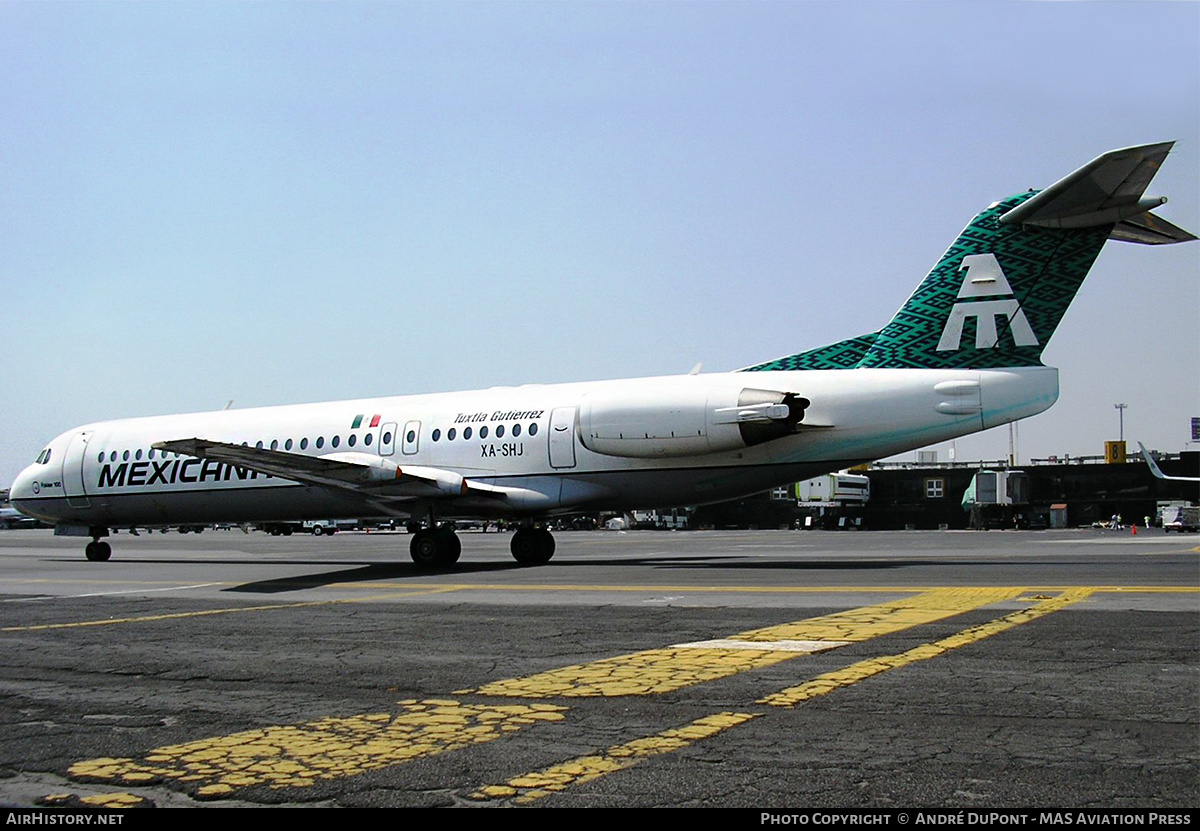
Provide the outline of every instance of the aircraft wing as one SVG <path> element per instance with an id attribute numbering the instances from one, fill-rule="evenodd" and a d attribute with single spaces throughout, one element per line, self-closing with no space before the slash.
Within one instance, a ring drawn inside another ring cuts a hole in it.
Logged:
<path id="1" fill-rule="evenodd" d="M 461 496 L 476 490 L 482 495 L 492 495 L 494 488 L 478 485 L 472 486 L 459 474 L 443 469 L 418 466 L 402 466 L 373 454 L 351 452 L 330 454 L 320 457 L 196 438 L 157 442 L 155 449 L 216 461 L 302 483 L 353 491 L 374 497 L 406 499 Z"/>

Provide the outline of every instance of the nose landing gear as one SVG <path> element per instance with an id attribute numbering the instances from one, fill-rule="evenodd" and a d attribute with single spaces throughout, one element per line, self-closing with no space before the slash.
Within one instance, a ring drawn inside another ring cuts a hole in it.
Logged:
<path id="1" fill-rule="evenodd" d="M 107 536 L 108 532 L 108 528 L 100 529 L 92 528 L 92 541 L 87 544 L 85 548 L 85 555 L 87 560 L 95 562 L 109 560 L 112 554 L 111 547 L 109 543 L 100 539 L 101 536 Z"/>

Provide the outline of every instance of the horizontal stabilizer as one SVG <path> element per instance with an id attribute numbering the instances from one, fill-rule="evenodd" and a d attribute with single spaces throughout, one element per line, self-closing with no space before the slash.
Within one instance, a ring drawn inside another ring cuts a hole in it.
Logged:
<path id="1" fill-rule="evenodd" d="M 1108 238 L 1114 240 L 1154 245 L 1175 243 L 1196 240 L 1196 236 L 1149 212 L 1117 223 Z"/>
<path id="2" fill-rule="evenodd" d="M 1144 197 L 1143 193 L 1175 142 L 1164 142 L 1111 151 L 1102 155 L 1005 213 L 999 220 L 1004 225 L 1031 225 L 1050 228 L 1085 228 L 1122 222 L 1142 214 L 1166 202 L 1163 197 Z"/>

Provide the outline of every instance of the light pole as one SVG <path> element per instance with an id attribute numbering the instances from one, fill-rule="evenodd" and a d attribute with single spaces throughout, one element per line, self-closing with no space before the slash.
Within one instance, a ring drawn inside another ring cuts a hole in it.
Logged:
<path id="1" fill-rule="evenodd" d="M 1124 442 L 1123 431 L 1123 418 L 1124 410 L 1128 405 L 1124 403 L 1120 403 L 1113 406 L 1119 411 L 1119 439 L 1122 443 Z"/>

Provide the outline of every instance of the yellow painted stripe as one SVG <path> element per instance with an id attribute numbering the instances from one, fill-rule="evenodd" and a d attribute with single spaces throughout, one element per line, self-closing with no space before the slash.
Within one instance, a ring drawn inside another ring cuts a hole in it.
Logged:
<path id="1" fill-rule="evenodd" d="M 108 793 L 80 798 L 80 802 L 87 805 L 104 807 L 110 809 L 123 809 L 139 807 L 143 807 L 149 804 L 149 800 L 144 797 L 128 793 Z"/>
<path id="2" fill-rule="evenodd" d="M 484 787 L 471 795 L 473 799 L 485 800 L 514 798 L 517 803 L 526 804 L 566 789 L 630 767 L 649 757 L 676 751 L 695 742 L 755 718 L 757 714 L 730 712 L 725 712 L 702 718 L 682 727 L 670 729 L 657 734 L 612 747 L 599 754 L 581 757 L 512 779 L 505 784 Z"/>
<path id="3" fill-rule="evenodd" d="M 975 642 L 1044 616 L 1087 598 L 1094 592 L 1089 588 L 1080 588 L 1061 593 L 1058 597 L 1042 601 L 1030 608 L 1018 611 L 981 625 L 970 628 L 943 639 L 923 645 L 899 654 L 868 659 L 851 665 L 843 669 L 821 675 L 814 679 L 760 699 L 758 703 L 780 706 L 790 706 L 853 684 L 888 670 L 936 657 L 956 648 Z"/>
<path id="4" fill-rule="evenodd" d="M 536 723 L 563 721 L 567 708 L 551 704 L 475 705 L 452 700 L 399 701 L 401 713 L 373 713 L 249 731 L 154 749 L 141 759 L 103 758 L 75 763 L 68 772 L 79 779 L 137 785 L 168 778 L 193 784 L 201 797 L 219 798 L 238 788 L 259 785 L 275 788 L 312 786 L 316 781 L 345 777 L 492 740 Z M 563 763 L 476 792 L 479 799 L 511 798 L 523 804 L 638 763 L 641 759 L 673 751 L 756 717 L 761 714 L 725 712 Z M 790 705 L 872 676 L 892 667 L 930 658 L 1052 612 L 1091 595 L 1094 589 L 1079 588 L 980 626 L 896 656 L 857 663 L 842 673 L 831 673 L 758 702 Z M 879 605 L 877 615 L 891 622 L 892 631 L 914 625 L 915 618 L 935 619 L 1024 593 L 1016 589 L 980 591 L 951 590 Z M 745 633 L 755 635 L 798 630 L 804 623 L 826 629 L 833 615 Z M 796 654 L 771 651 L 768 643 L 749 639 L 731 652 L 757 656 L 759 647 L 783 660 Z M 883 630 L 877 619 L 856 608 L 845 613 L 875 633 Z M 122 794 L 89 798 L 122 800 Z M 705 648 L 692 650 L 699 653 L 722 652 Z"/>
<path id="5" fill-rule="evenodd" d="M 933 622 L 987 605 L 1015 598 L 1027 590 L 1021 587 L 949 588 L 930 591 L 911 597 L 786 624 L 777 625 L 736 635 L 732 639 L 750 641 L 811 640 L 864 641 L 905 629 Z"/>
<path id="6" fill-rule="evenodd" d="M 167 620 L 260 611 L 266 611 L 312 607 L 345 603 L 365 603 L 402 597 L 435 594 L 451 591 L 454 589 L 438 589 L 412 591 L 398 594 L 394 593 L 364 598 L 348 598 L 317 601 L 210 609 L 197 611 L 121 618 L 114 618 L 66 623 L 44 624 L 0 628 L 0 632 L 15 632 L 60 629 L 152 622 Z"/>
<path id="7" fill-rule="evenodd" d="M 400 701 L 401 713 L 374 713 L 342 718 L 327 718 L 307 723 L 253 730 L 154 749 L 141 760 L 126 758 L 100 758 L 76 763 L 69 768 L 69 775 L 85 780 L 145 784 L 162 778 L 197 784 L 199 796 L 219 797 L 237 788 L 259 785 L 276 788 L 311 786 L 318 780 L 350 776 L 468 746 L 492 741 L 504 734 L 542 722 L 563 720 L 566 708 L 548 704 L 516 705 L 476 705 L 437 699 Z"/>
<path id="8" fill-rule="evenodd" d="M 755 651 L 746 649 L 671 647 L 649 650 L 551 670 L 526 677 L 493 682 L 474 689 L 455 691 L 455 695 L 475 693 L 484 695 L 529 698 L 621 696 L 663 693 L 789 660 L 803 654 L 789 649 Z M 860 641 L 930 622 L 1015 597 L 1026 591 L 1022 588 L 1009 587 L 986 589 L 944 589 L 871 606 L 733 635 L 729 639 L 751 642 L 795 641 Z"/>
<path id="9" fill-rule="evenodd" d="M 723 713 L 700 719 L 684 728 L 638 739 L 595 755 L 581 757 L 512 779 L 503 785 L 487 786 L 471 795 L 480 800 L 512 799 L 519 804 L 532 802 L 571 787 L 632 766 L 650 756 L 679 749 L 697 739 L 709 736 L 761 715 L 749 713 Z M 969 644 L 1058 610 L 1089 596 L 1093 590 L 1081 587 L 1041 601 L 1038 605 L 963 631 L 942 640 L 893 656 L 860 662 L 842 671 L 826 674 L 813 681 L 761 699 L 759 703 L 788 706 L 857 682 L 894 667 L 934 657 L 957 647 Z M 945 605 L 946 598 L 930 597 L 912 606 L 935 609 Z M 868 628 L 874 628 L 874 622 L 868 619 Z M 824 623 L 828 619 L 812 619 Z M 966 597 L 958 602 L 970 602 Z"/>
<path id="10" fill-rule="evenodd" d="M 483 695 L 528 698 L 625 696 L 658 694 L 767 666 L 794 658 L 801 653 L 779 650 L 760 651 L 724 649 L 666 648 L 645 651 L 557 669 L 535 675 L 490 683 L 473 690 L 456 691 L 455 695 L 474 692 Z"/>

